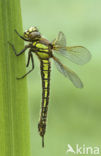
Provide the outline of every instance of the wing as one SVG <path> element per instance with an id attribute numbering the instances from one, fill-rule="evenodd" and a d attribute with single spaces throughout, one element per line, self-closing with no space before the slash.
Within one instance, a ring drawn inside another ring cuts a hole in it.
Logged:
<path id="1" fill-rule="evenodd" d="M 65 35 L 61 32 L 59 32 L 57 39 L 56 39 L 52 42 L 53 46 L 53 50 L 56 51 L 70 60 L 74 63 L 81 65 L 85 64 L 86 63 L 91 59 L 91 55 L 87 48 L 86 48 L 82 46 L 78 46 L 66 47 L 66 40 Z"/>
<path id="2" fill-rule="evenodd" d="M 66 40 L 65 36 L 63 32 L 59 32 L 58 37 L 52 42 L 54 49 L 55 50 L 61 49 L 60 50 L 65 47 L 66 47 Z"/>
<path id="3" fill-rule="evenodd" d="M 75 73 L 65 66 L 55 57 L 53 57 L 54 61 L 59 72 L 61 72 L 63 75 L 71 80 L 75 87 L 79 88 L 83 88 L 83 84 L 79 77 L 75 74 L 77 73 Z"/>

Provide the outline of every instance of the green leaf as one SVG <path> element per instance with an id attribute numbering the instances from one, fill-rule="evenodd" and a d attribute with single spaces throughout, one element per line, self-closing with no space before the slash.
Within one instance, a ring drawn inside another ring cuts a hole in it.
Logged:
<path id="1" fill-rule="evenodd" d="M 0 0 L 0 156 L 30 156 L 30 137 L 29 120 L 28 99 L 26 78 L 25 78 L 21 80 L 17 80 L 16 77 L 23 75 L 26 72 L 25 67 L 25 56 L 24 54 L 18 57 L 17 58 L 8 43 L 8 41 L 9 41 L 14 44 L 18 52 L 22 49 L 24 48 L 24 42 L 15 34 L 14 29 L 15 29 L 19 30 L 17 31 L 22 34 L 22 24 L 21 17 L 20 0 Z"/>

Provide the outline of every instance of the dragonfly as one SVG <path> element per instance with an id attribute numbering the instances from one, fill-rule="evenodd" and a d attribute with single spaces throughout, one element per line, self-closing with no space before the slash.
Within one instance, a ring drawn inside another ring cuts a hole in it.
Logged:
<path id="1" fill-rule="evenodd" d="M 33 52 L 39 58 L 40 64 L 40 68 L 42 83 L 42 99 L 41 108 L 40 117 L 38 125 L 38 129 L 39 133 L 42 138 L 42 147 L 44 147 L 44 137 L 46 130 L 47 115 L 48 109 L 49 98 L 50 86 L 50 82 L 51 62 L 51 58 L 54 61 L 58 71 L 71 81 L 76 88 L 83 88 L 83 84 L 79 77 L 78 77 L 76 73 L 63 64 L 61 62 L 54 54 L 60 54 L 74 63 L 81 65 L 85 64 L 91 59 L 91 55 L 88 49 L 82 46 L 74 46 L 68 47 L 66 43 L 66 38 L 63 32 L 59 32 L 57 37 L 51 42 L 44 37 L 42 36 L 37 27 L 33 26 L 32 26 L 21 35 L 15 29 L 16 34 L 23 40 L 28 42 L 28 45 L 25 45 L 24 49 L 22 49 L 18 54 L 13 44 L 9 42 L 9 44 L 12 48 L 16 56 L 20 56 L 22 54 L 28 49 L 29 49 L 28 54 L 28 58 L 26 66 L 27 68 L 29 65 L 31 61 L 32 65 L 32 68 L 26 73 L 22 76 L 17 78 L 17 79 L 21 79 L 28 75 L 34 68 L 34 63 Z"/>

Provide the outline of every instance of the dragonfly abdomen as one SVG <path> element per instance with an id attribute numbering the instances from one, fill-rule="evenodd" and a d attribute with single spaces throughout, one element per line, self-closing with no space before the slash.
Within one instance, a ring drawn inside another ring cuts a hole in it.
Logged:
<path id="1" fill-rule="evenodd" d="M 45 60 L 41 60 L 40 68 L 41 70 L 42 86 L 42 104 L 41 109 L 40 120 L 38 125 L 38 129 L 40 134 L 40 136 L 44 137 L 46 129 L 47 112 L 48 110 L 49 94 L 50 80 L 50 64 L 49 59 Z"/>

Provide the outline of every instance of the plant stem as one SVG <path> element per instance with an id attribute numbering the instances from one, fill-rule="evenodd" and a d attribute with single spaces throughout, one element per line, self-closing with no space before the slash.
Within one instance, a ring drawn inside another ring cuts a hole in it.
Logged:
<path id="1" fill-rule="evenodd" d="M 30 156 L 30 138 L 29 121 L 28 100 L 27 92 L 27 88 L 26 77 L 22 80 L 16 80 L 16 77 L 22 75 L 26 72 L 25 69 L 25 56 L 23 55 L 19 57 L 16 57 L 8 43 L 8 41 L 12 42 L 15 46 L 18 51 L 22 49 L 24 46 L 24 42 L 14 33 L 14 29 L 17 29 L 21 34 L 22 32 L 21 12 L 20 5 L 20 0 L 0 0 L 0 155 L 3 156 Z"/>

